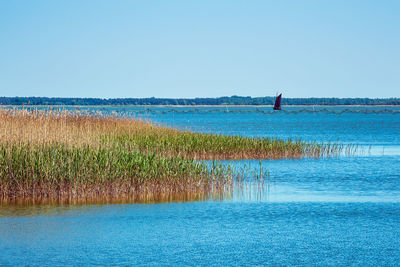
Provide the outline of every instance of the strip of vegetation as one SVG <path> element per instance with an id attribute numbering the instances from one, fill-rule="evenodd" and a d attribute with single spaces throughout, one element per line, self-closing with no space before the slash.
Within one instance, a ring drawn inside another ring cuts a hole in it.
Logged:
<path id="1" fill-rule="evenodd" d="M 73 147 L 55 143 L 50 144 L 34 145 L 21 143 L 19 144 L 0 144 L 0 190 L 4 198 L 27 198 L 31 197 L 54 198 L 59 197 L 63 198 L 100 197 L 105 196 L 116 197 L 173 195 L 183 193 L 191 193 L 208 192 L 229 185 L 230 177 L 223 165 L 216 165 L 210 171 L 205 164 L 191 160 L 187 160 L 175 157 L 167 158 L 152 154 L 146 155 L 139 152 L 132 152 L 118 148 L 113 149 L 101 147 L 94 148 L 89 146 Z"/>
<path id="2" fill-rule="evenodd" d="M 248 159 L 268 159 L 310 157 L 317 157 L 339 153 L 344 148 L 340 145 L 336 144 L 329 144 L 309 143 L 299 140 L 284 140 L 273 138 L 251 138 L 239 136 L 227 136 L 212 134 L 202 134 L 185 131 L 173 131 L 166 129 L 165 130 L 151 131 L 145 134 L 128 134 L 106 135 L 102 136 L 102 140 L 107 144 L 115 144 L 126 148 L 133 151 L 138 150 L 147 153 L 154 153 L 166 156 L 182 156 L 186 158 L 201 160 L 225 160 Z"/>
<path id="3" fill-rule="evenodd" d="M 179 194 L 197 196 L 224 191 L 233 183 L 233 174 L 228 167 L 219 164 L 207 165 L 196 160 L 235 159 L 254 159 L 287 158 L 307 156 L 317 157 L 339 152 L 343 147 L 336 145 L 327 145 L 297 141 L 262 138 L 249 138 L 237 136 L 226 136 L 211 134 L 202 134 L 156 126 L 150 123 L 126 118 L 86 116 L 76 112 L 54 111 L 0 110 L 0 192 L 3 198 L 24 198 L 28 197 L 56 198 L 129 197 L 136 199 L 155 199 Z"/>

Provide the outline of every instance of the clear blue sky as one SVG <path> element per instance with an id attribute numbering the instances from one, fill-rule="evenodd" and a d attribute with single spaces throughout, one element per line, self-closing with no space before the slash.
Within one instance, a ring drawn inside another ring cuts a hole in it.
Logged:
<path id="1" fill-rule="evenodd" d="M 229 95 L 260 96 L 274 95 L 278 91 L 289 97 L 400 97 L 400 1 L 334 0 L 300 1 L 202 0 L 197 1 L 185 0 L 179 1 L 151 0 L 135 1 L 109 0 L 21 1 L 2 0 L 0 4 L 0 96 L 100 97 L 105 98 L 128 97 L 212 97 Z"/>

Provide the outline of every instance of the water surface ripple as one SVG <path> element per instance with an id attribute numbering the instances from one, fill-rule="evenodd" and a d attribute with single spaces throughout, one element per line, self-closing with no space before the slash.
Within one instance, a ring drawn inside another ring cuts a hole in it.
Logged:
<path id="1" fill-rule="evenodd" d="M 394 266 L 400 263 L 400 160 L 400 108 L 358 107 L 347 108 L 335 107 L 319 112 L 306 112 L 294 107 L 286 108 L 291 112 L 270 112 L 270 108 L 218 108 L 229 112 L 207 112 L 216 108 L 198 108 L 201 112 L 185 107 L 176 109 L 183 112 L 164 112 L 172 108 L 151 108 L 159 112 L 150 112 L 144 107 L 89 107 L 82 110 L 114 112 L 152 121 L 158 124 L 201 132 L 251 136 L 270 136 L 280 138 L 300 138 L 307 141 L 334 142 L 357 145 L 361 148 L 358 154 L 316 159 L 274 160 L 261 161 L 261 167 L 268 172 L 261 185 L 253 180 L 260 167 L 260 161 L 240 161 L 228 162 L 239 168 L 250 165 L 254 172 L 246 173 L 242 187 L 237 187 L 221 199 L 181 203 L 90 205 L 29 205 L 25 206 L 5 205 L 0 206 L 0 265 L 28 265 L 33 266 L 80 265 L 197 265 L 203 266 L 236 265 L 271 265 Z"/>

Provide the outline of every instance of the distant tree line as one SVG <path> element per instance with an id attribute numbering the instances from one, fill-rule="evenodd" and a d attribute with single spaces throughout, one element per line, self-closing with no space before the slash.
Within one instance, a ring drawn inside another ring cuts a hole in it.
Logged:
<path id="1" fill-rule="evenodd" d="M 112 98 L 108 99 L 96 98 L 66 98 L 44 97 L 0 97 L 0 105 L 274 105 L 275 97 L 265 96 L 267 97 L 259 97 L 225 96 L 227 97 L 209 98 L 195 98 L 191 99 L 187 98 L 179 98 L 175 99 L 169 98 Z M 364 98 L 282 98 L 282 105 L 400 105 L 400 98 L 382 98 L 378 99 Z"/>

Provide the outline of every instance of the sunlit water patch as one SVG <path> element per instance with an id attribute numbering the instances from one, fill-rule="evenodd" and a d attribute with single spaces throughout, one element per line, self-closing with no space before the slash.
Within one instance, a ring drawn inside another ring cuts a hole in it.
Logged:
<path id="1" fill-rule="evenodd" d="M 256 161 L 243 161 L 234 163 L 237 169 L 243 168 L 245 169 L 252 168 L 255 175 L 249 176 L 236 183 L 233 191 L 228 196 L 227 201 L 235 201 L 244 202 L 248 201 L 263 202 L 392 202 L 396 203 L 400 202 L 400 165 L 398 156 L 370 157 L 350 156 L 352 157 L 341 157 L 317 159 L 286 160 Z M 261 170 L 268 170 L 267 175 L 263 175 L 261 181 L 258 177 L 261 162 Z"/>

